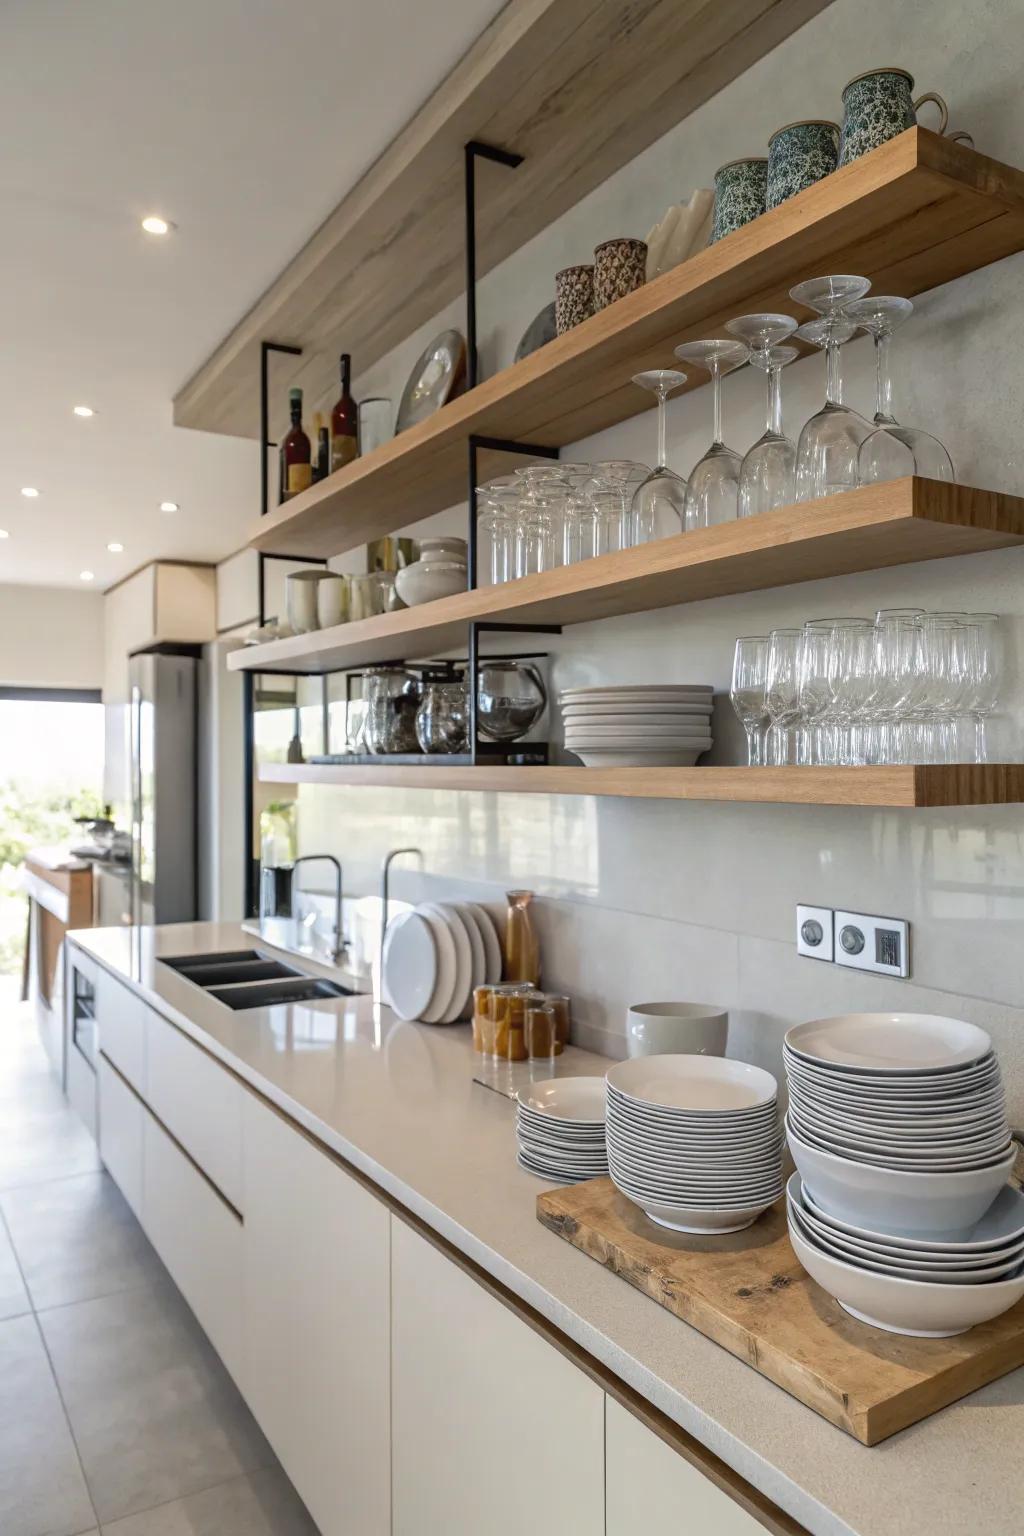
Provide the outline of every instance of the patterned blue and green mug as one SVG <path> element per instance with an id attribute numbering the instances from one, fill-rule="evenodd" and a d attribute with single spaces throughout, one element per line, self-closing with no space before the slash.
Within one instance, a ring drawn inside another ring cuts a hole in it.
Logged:
<path id="1" fill-rule="evenodd" d="M 717 170 L 714 177 L 714 216 L 709 244 L 713 244 L 766 211 L 768 160 L 764 158 L 746 158 L 732 161 Z"/>
<path id="2" fill-rule="evenodd" d="M 789 124 L 775 132 L 769 142 L 767 181 L 767 208 L 772 209 L 833 172 L 837 168 L 840 137 L 839 124 L 824 120 L 809 120 Z"/>
<path id="3" fill-rule="evenodd" d="M 927 92 L 913 100 L 914 79 L 906 70 L 896 67 L 886 67 L 856 76 L 842 89 L 843 119 L 839 164 L 844 166 L 916 124 L 916 111 L 926 102 L 932 102 L 938 107 L 940 115 L 939 133 L 945 134 L 948 121 L 948 109 L 942 97 L 937 92 Z"/>

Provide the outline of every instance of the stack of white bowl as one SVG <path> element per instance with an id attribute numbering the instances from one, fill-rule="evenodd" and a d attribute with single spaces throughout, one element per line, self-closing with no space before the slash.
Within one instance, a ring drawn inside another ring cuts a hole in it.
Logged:
<path id="1" fill-rule="evenodd" d="M 712 747 L 713 687 L 705 684 L 674 685 L 613 686 L 566 689 L 560 696 L 563 716 L 566 748 L 589 766 L 689 766 Z"/>
<path id="2" fill-rule="evenodd" d="M 787 1123 L 789 1145 L 800 1176 L 789 1187 L 789 1226 L 794 1248 L 806 1269 L 853 1315 L 890 1331 L 938 1336 L 956 1333 L 1004 1311 L 1024 1295 L 1024 1199 L 1006 1185 L 1016 1156 L 1008 1127 L 999 1067 L 987 1033 L 971 1024 L 935 1016 L 893 1013 L 847 1015 L 801 1025 L 787 1032 L 784 1051 L 790 1101 Z M 985 1226 L 989 1211 L 1001 1213 L 1002 1224 Z M 977 1253 L 992 1257 L 992 1263 L 965 1263 Z"/>
<path id="3" fill-rule="evenodd" d="M 607 1072 L 607 1138 L 609 1171 L 616 1187 L 658 1224 L 682 1232 L 720 1233 L 737 1231 L 751 1224 L 782 1192 L 782 1134 L 778 1117 L 776 1080 L 767 1072 L 742 1062 L 705 1056 L 668 1055 L 640 1057 L 617 1064 Z"/>
<path id="4" fill-rule="evenodd" d="M 579 1076 L 541 1080 L 517 1090 L 517 1128 L 518 1164 L 527 1171 L 549 1179 L 570 1183 L 607 1175 L 608 1169 L 605 1135 L 605 1095 L 603 1078 Z"/>

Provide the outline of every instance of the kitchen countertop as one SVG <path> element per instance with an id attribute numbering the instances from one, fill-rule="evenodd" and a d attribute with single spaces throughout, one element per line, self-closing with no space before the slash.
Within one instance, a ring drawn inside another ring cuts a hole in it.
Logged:
<path id="1" fill-rule="evenodd" d="M 1007 1536 L 1019 1532 L 1024 1498 L 1024 1369 L 1012 1374 L 871 1449 L 864 1447 L 540 1225 L 535 1216 L 536 1195 L 550 1185 L 519 1170 L 514 1157 L 514 1111 L 510 1100 L 472 1081 L 478 1063 L 467 1027 L 441 1028 L 378 1018 L 368 996 L 232 1013 L 156 961 L 163 957 L 250 947 L 253 939 L 236 924 L 183 924 L 161 928 L 99 929 L 76 932 L 72 941 L 129 985 L 317 1138 L 346 1159 L 713 1451 L 816 1536 Z M 604 1072 L 607 1059 L 574 1050 L 571 1066 L 576 1073 Z"/>

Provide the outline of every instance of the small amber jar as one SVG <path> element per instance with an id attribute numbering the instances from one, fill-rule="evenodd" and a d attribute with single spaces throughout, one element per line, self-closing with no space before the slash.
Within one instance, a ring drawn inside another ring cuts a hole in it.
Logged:
<path id="1" fill-rule="evenodd" d="M 510 984 L 496 987 L 492 990 L 491 1009 L 493 1034 L 492 1053 L 496 1058 L 512 1061 L 523 1061 L 527 1059 L 525 1032 L 525 1018 L 527 1001 L 533 990 L 528 986 Z"/>
<path id="2" fill-rule="evenodd" d="M 527 1000 L 525 1020 L 525 1040 L 528 1057 L 532 1060 L 550 1059 L 562 1052 L 563 1047 L 558 1038 L 555 1009 L 541 996 Z"/>
<path id="3" fill-rule="evenodd" d="M 493 1010 L 492 1004 L 494 987 L 485 985 L 475 987 L 472 1026 L 474 1050 L 483 1054 L 492 1054 L 494 1033 Z"/>

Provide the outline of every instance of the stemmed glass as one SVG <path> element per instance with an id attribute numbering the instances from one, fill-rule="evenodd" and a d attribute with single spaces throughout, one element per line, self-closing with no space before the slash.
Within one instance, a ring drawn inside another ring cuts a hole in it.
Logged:
<path id="1" fill-rule="evenodd" d="M 686 487 L 685 517 L 687 530 L 708 527 L 734 519 L 738 516 L 738 496 L 741 456 L 724 444 L 722 435 L 721 382 L 723 375 L 742 365 L 748 358 L 748 348 L 742 342 L 726 339 L 711 339 L 685 343 L 674 350 L 680 361 L 696 364 L 710 373 L 712 381 L 713 407 L 713 442 L 691 472 Z"/>
<path id="2" fill-rule="evenodd" d="M 876 409 L 874 419 L 876 430 L 865 439 L 859 450 L 859 475 L 862 483 L 875 483 L 913 474 L 950 482 L 956 477 L 949 453 L 937 438 L 919 429 L 900 426 L 893 415 L 890 358 L 891 336 L 913 313 L 913 303 L 899 296 L 870 296 L 855 300 L 846 306 L 845 314 L 873 338 L 876 368 Z"/>
<path id="3" fill-rule="evenodd" d="M 765 761 L 774 766 L 783 766 L 798 759 L 798 729 L 800 721 L 799 673 L 802 633 L 800 629 L 780 629 L 771 631 L 769 639 L 765 696 L 766 710 L 770 723 L 765 745 Z"/>
<path id="4" fill-rule="evenodd" d="M 1002 631 L 998 615 L 990 613 L 973 613 L 969 616 L 970 624 L 978 631 L 965 712 L 974 725 L 973 762 L 982 763 L 988 760 L 987 721 L 994 713 L 998 705 L 1003 673 L 1003 652 Z"/>
<path id="5" fill-rule="evenodd" d="M 768 718 L 766 695 L 769 640 L 767 636 L 739 637 L 736 642 L 729 700 L 746 733 L 748 766 L 761 766 L 764 761 L 762 742 L 762 730 Z"/>
<path id="6" fill-rule="evenodd" d="M 751 353 L 750 362 L 752 367 L 763 370 L 767 376 L 767 410 L 765 431 L 743 458 L 740 470 L 738 515 L 743 519 L 793 502 L 796 498 L 796 444 L 784 433 L 782 420 L 781 381 L 782 370 L 800 355 L 796 347 L 775 344 L 764 351 Z"/>
<path id="7" fill-rule="evenodd" d="M 683 532 L 686 501 L 686 482 L 666 465 L 666 404 L 668 397 L 686 381 L 687 375 L 679 370 L 651 370 L 633 376 L 633 383 L 654 393 L 658 401 L 658 447 L 656 467 L 650 472 L 634 493 L 631 510 L 631 544 L 642 544 Z"/>
<path id="8" fill-rule="evenodd" d="M 860 445 L 872 429 L 860 414 L 843 405 L 840 347 L 855 334 L 857 326 L 843 317 L 843 309 L 869 292 L 870 279 L 848 273 L 810 279 L 791 288 L 791 299 L 817 312 L 821 319 L 803 324 L 796 332 L 797 337 L 826 350 L 826 400 L 822 409 L 808 420 L 800 435 L 797 454 L 796 483 L 798 500 L 808 500 L 849 489 L 859 484 L 857 458 Z"/>

